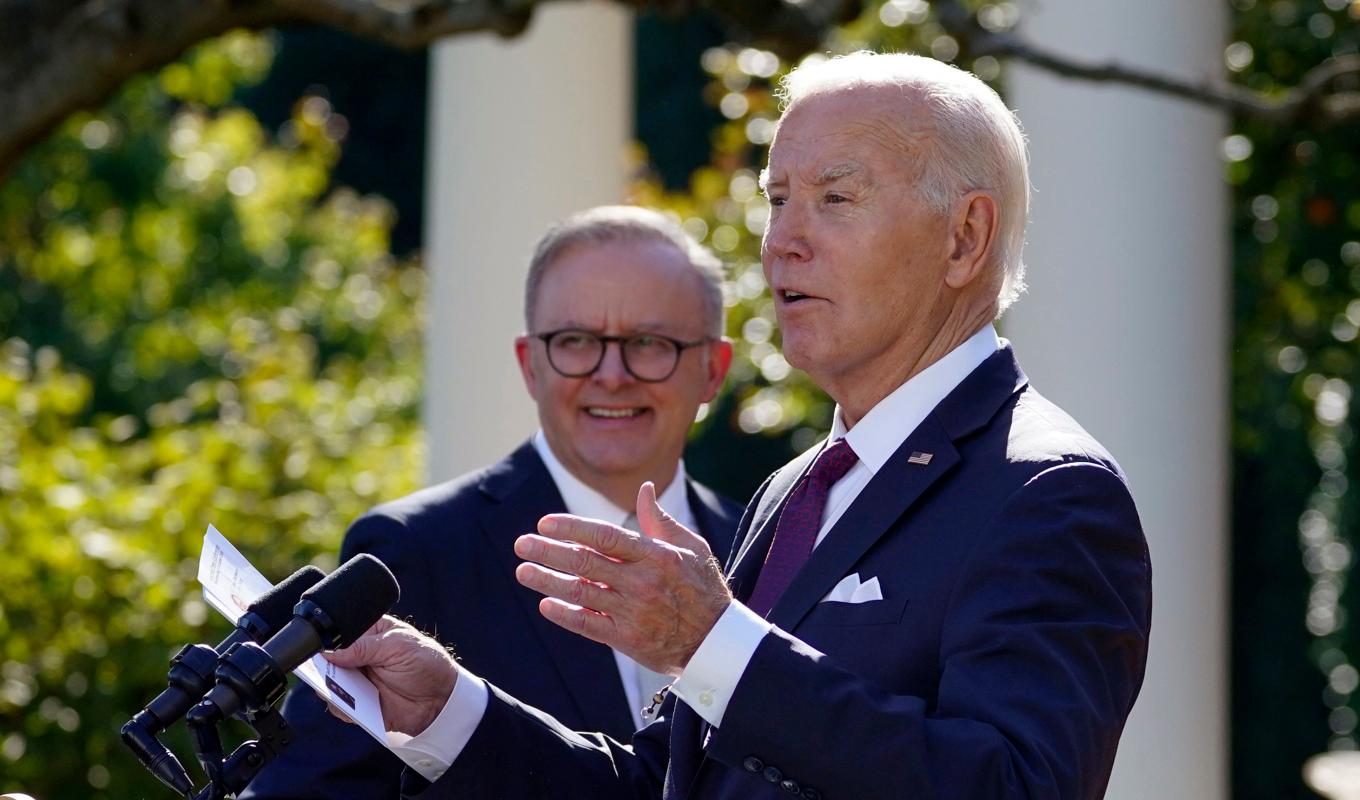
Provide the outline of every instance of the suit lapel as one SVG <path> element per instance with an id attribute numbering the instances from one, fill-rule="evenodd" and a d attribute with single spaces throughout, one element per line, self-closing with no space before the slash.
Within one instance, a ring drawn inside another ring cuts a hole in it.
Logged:
<path id="1" fill-rule="evenodd" d="M 932 416 L 926 418 L 873 477 L 815 550 L 775 605 L 768 619 L 786 630 L 793 630 L 802 619 L 851 568 L 931 486 L 958 463 L 959 455 L 946 432 Z M 911 463 L 908 459 L 914 451 L 932 453 L 933 457 L 928 464 Z"/>
<path id="2" fill-rule="evenodd" d="M 584 718 L 605 710 L 610 732 L 632 731 L 634 725 L 612 651 L 607 647 L 571 633 L 544 618 L 538 610 L 540 595 L 518 584 L 513 572 L 521 560 L 513 551 L 514 540 L 520 535 L 535 531 L 538 520 L 546 514 L 563 512 L 566 506 L 532 444 L 524 444 L 508 458 L 488 471 L 479 488 L 492 501 L 480 516 L 481 527 L 506 570 L 506 577 L 550 660 Z"/>
<path id="3" fill-rule="evenodd" d="M 980 364 L 924 419 L 869 482 L 810 557 L 772 609 L 769 619 L 786 630 L 793 630 L 837 582 L 850 572 L 853 565 L 935 484 L 961 460 L 954 442 L 983 426 L 1027 382 L 1008 343 L 1004 345 Z M 751 548 L 753 553 L 765 553 L 774 526 L 768 518 L 761 535 L 766 549 Z M 913 452 L 933 454 L 928 463 L 912 463 Z M 799 458 L 799 476 L 810 462 Z M 758 565 L 748 579 L 753 587 Z M 741 563 L 739 568 L 750 571 L 750 563 Z M 746 558 L 749 562 L 763 559 Z"/>
<path id="4" fill-rule="evenodd" d="M 712 490 L 698 484 L 686 477 L 686 493 L 688 502 L 698 528 L 698 532 L 709 544 L 714 556 L 723 564 L 730 554 L 733 542 L 732 523 L 723 516 L 722 502 Z"/>
<path id="5" fill-rule="evenodd" d="M 729 570 L 729 584 L 734 596 L 743 602 L 749 597 L 769 549 L 779 511 L 797 482 L 810 467 L 823 445 L 819 445 L 806 451 L 772 476 L 765 489 L 754 501 L 757 505 L 744 539 L 736 551 L 735 559 Z"/>

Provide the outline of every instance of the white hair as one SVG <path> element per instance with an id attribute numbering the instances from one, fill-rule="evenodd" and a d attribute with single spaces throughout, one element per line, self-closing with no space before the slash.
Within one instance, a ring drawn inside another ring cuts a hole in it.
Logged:
<path id="1" fill-rule="evenodd" d="M 998 258 L 1003 271 L 998 297 L 998 314 L 1011 305 L 1025 289 L 1022 257 L 1030 189 L 1026 145 L 1019 121 L 994 90 L 970 73 L 934 59 L 910 54 L 881 54 L 863 51 L 827 59 L 808 60 L 788 74 L 781 83 L 780 97 L 786 110 L 810 96 L 852 87 L 888 85 L 910 90 L 924 103 L 932 135 L 925 138 L 926 155 L 921 160 L 921 180 L 918 188 L 924 201 L 939 213 L 947 213 L 962 194 L 978 189 L 996 193 L 999 205 Z"/>

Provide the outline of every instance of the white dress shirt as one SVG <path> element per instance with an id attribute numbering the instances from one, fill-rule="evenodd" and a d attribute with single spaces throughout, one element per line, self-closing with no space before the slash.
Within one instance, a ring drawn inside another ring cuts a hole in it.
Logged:
<path id="1" fill-rule="evenodd" d="M 427 730 L 415 737 L 388 732 L 388 745 L 402 760 L 431 782 L 443 774 L 466 745 L 485 712 L 488 694 L 484 681 L 460 667 L 453 693 L 445 707 Z M 602 520 L 625 528 L 625 521 L 635 521 L 632 511 L 622 509 L 570 473 L 552 451 L 541 429 L 533 438 L 533 446 L 544 463 L 563 500 L 567 514 Z M 616 649 L 614 657 L 635 727 L 642 727 L 641 709 L 649 702 L 651 692 L 670 680 L 650 671 Z M 672 479 L 658 498 L 658 506 L 691 531 L 698 531 L 697 520 L 689 503 L 682 459 Z"/>
<path id="2" fill-rule="evenodd" d="M 931 411 L 1001 344 L 992 325 L 987 325 L 953 350 L 910 379 L 874 406 L 853 428 L 847 430 L 840 407 L 836 408 L 829 442 L 843 436 L 860 460 L 830 489 L 815 545 L 819 545 L 867 484 Z M 734 599 L 692 657 L 672 690 L 711 726 L 719 727 L 736 686 L 763 637 L 768 634 L 772 624 Z"/>

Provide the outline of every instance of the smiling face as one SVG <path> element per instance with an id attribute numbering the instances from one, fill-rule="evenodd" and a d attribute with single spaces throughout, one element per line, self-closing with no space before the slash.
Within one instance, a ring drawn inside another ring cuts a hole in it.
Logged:
<path id="1" fill-rule="evenodd" d="M 639 381 L 626 371 L 617 345 L 608 345 L 601 366 L 587 377 L 567 378 L 557 373 L 548 362 L 545 344 L 531 334 L 574 328 L 612 337 L 652 332 L 688 342 L 704 339 L 710 329 L 701 281 L 682 253 L 669 243 L 650 240 L 572 245 L 556 256 L 544 271 L 530 322 L 530 335 L 516 340 L 516 353 L 528 390 L 537 403 L 540 422 L 552 451 L 571 473 L 624 508 L 631 508 L 642 481 L 653 480 L 660 492 L 673 476 L 699 405 L 714 398 L 731 360 L 731 344 L 720 340 L 685 349 L 672 376 L 658 384 Z"/>
<path id="2" fill-rule="evenodd" d="M 813 95 L 797 102 L 784 115 L 770 151 L 766 188 L 772 211 L 762 245 L 762 265 L 775 301 L 785 359 L 805 371 L 843 406 L 861 394 L 877 401 L 919 369 L 949 318 L 957 293 L 945 283 L 953 241 L 947 217 L 929 208 L 917 191 L 920 162 L 928 151 L 928 130 L 909 130 L 902 121 L 925 118 L 912 112 L 915 102 L 895 87 L 862 87 Z"/>

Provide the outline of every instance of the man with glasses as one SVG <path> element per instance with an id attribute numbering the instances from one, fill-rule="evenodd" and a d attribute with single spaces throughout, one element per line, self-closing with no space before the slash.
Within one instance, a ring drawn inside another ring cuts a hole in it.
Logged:
<path id="1" fill-rule="evenodd" d="M 632 512 L 640 485 L 653 482 L 665 512 L 704 536 L 717 559 L 726 558 L 741 508 L 686 477 L 681 455 L 698 407 L 716 396 L 731 361 L 731 343 L 724 340 L 720 266 L 716 257 L 663 215 L 636 207 L 600 207 L 572 216 L 548 231 L 532 255 L 525 291 L 526 333 L 515 340 L 515 352 L 528 390 L 537 405 L 541 430 L 504 460 L 481 471 L 382 506 L 356 521 L 345 537 L 341 562 L 360 552 L 374 553 L 393 569 L 403 592 L 394 612 L 449 646 L 461 663 L 576 728 L 603 731 L 625 742 L 644 723 L 641 710 L 670 678 L 646 669 L 621 653 L 569 633 L 538 614 L 539 595 L 515 582 L 513 540 L 534 528 L 543 515 L 564 511 L 639 529 Z M 290 693 L 283 712 L 295 729 L 293 744 L 254 781 L 244 798 L 345 798 L 397 796 L 403 762 L 360 730 L 330 717 L 312 691 L 301 686 Z"/>

